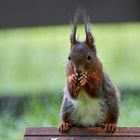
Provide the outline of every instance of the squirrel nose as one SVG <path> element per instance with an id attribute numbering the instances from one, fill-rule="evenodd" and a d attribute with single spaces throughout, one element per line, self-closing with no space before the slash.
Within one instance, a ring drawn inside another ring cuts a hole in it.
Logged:
<path id="1" fill-rule="evenodd" d="M 80 74 L 81 72 L 81 70 L 77 69 L 76 68 L 76 73 Z"/>

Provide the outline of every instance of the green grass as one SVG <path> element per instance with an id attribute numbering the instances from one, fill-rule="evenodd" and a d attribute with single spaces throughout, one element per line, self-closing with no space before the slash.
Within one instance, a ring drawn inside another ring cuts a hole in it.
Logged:
<path id="1" fill-rule="evenodd" d="M 13 93 L 26 93 L 31 92 L 33 93 L 37 91 L 60 91 L 63 87 L 65 79 L 65 66 L 70 46 L 69 40 L 70 30 L 70 26 L 51 26 L 47 27 L 40 27 L 28 28 L 10 29 L 0 30 L 0 90 L 0 94 Z M 139 73 L 140 69 L 139 53 L 140 49 L 140 40 L 139 42 L 140 34 L 139 30 L 140 28 L 140 23 L 122 23 L 120 24 L 95 24 L 92 29 L 94 35 L 96 39 L 96 44 L 98 55 L 103 63 L 104 67 L 111 77 L 115 83 L 119 85 L 134 86 L 139 85 L 140 81 L 140 77 Z M 83 40 L 85 36 L 83 30 L 83 26 L 78 27 L 78 37 Z"/>
<path id="2" fill-rule="evenodd" d="M 58 125 L 59 121 L 59 111 L 62 92 L 65 80 L 65 66 L 70 46 L 69 38 L 70 32 L 70 26 L 50 26 L 46 27 L 21 28 L 15 29 L 1 29 L 0 32 L 0 96 L 11 95 L 18 95 L 25 94 L 33 97 L 30 103 L 26 105 L 23 115 L 18 118 L 12 117 L 12 110 L 10 111 L 3 110 L 0 116 L 0 139 L 5 140 L 18 140 L 22 138 L 26 127 L 37 126 L 47 126 Z M 98 55 L 103 63 L 104 68 L 109 74 L 112 80 L 120 87 L 139 87 L 140 79 L 140 73 L 139 75 L 140 67 L 139 55 L 140 49 L 140 23 L 122 23 L 118 24 L 96 24 L 91 28 L 96 39 L 96 44 Z M 138 119 L 140 115 L 139 108 L 140 105 L 139 100 L 139 95 L 129 93 L 124 95 L 121 104 L 121 111 L 118 126 L 140 126 L 140 119 Z M 35 96 L 42 92 L 46 92 L 47 97 L 43 103 Z M 79 39 L 84 39 L 85 36 L 83 30 L 83 26 L 78 27 L 78 35 Z"/>
<path id="3" fill-rule="evenodd" d="M 17 140 L 22 139 L 23 136 L 25 132 L 25 128 L 30 127 L 38 127 L 51 126 L 55 126 L 57 127 L 60 122 L 59 116 L 60 104 L 61 99 L 60 99 L 59 95 L 53 96 L 54 97 L 50 96 L 44 100 L 47 102 L 42 103 L 40 99 L 32 95 L 33 96 L 31 101 L 26 104 L 26 109 L 23 116 L 22 116 L 18 118 L 14 118 L 10 113 L 11 112 L 3 112 L 0 117 L 0 139 L 5 140 Z M 130 94 L 125 94 L 123 97 L 120 108 L 120 115 L 118 123 L 118 126 L 123 126 L 121 127 L 130 126 L 140 126 L 140 118 L 139 120 L 140 113 L 139 108 L 140 104 L 139 101 L 140 95 L 135 95 L 128 93 Z"/>
<path id="4" fill-rule="evenodd" d="M 120 106 L 120 116 L 118 124 L 120 126 L 140 126 L 140 121 L 139 117 L 140 115 L 140 111 L 139 109 L 140 105 L 139 98 L 140 100 L 140 95 L 134 94 L 133 96 L 133 93 L 129 93 L 128 91 L 128 93 L 124 95 Z"/>

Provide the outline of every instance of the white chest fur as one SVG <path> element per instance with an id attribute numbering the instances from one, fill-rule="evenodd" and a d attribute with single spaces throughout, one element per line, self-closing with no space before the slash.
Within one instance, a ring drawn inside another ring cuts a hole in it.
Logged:
<path id="1" fill-rule="evenodd" d="M 100 99 L 95 98 L 95 99 L 88 96 L 88 95 L 82 88 L 79 93 L 78 98 L 79 99 L 75 100 L 72 101 L 74 106 L 74 110 L 75 110 L 73 114 L 72 113 L 73 122 L 78 125 L 87 126 L 94 126 L 98 124 L 98 125 L 102 124 L 102 123 L 104 119 L 104 114 L 102 110 L 103 101 Z"/>

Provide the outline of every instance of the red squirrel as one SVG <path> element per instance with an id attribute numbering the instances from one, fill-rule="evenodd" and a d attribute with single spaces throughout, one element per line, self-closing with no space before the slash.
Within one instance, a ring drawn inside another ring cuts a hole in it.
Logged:
<path id="1" fill-rule="evenodd" d="M 99 127 L 97 126 L 104 128 L 108 132 L 114 132 L 116 128 L 116 124 L 118 119 L 119 113 L 119 93 L 118 91 L 111 81 L 108 76 L 103 69 L 102 63 L 97 56 L 95 43 L 95 39 L 92 35 L 89 22 L 85 22 L 85 31 L 86 37 L 85 41 L 79 41 L 76 39 L 76 35 L 77 23 L 74 21 L 72 25 L 72 31 L 70 39 L 71 45 L 70 51 L 66 68 L 66 82 L 64 90 L 64 94 L 61 109 L 61 119 L 62 123 L 58 127 L 60 132 L 68 132 L 71 127 Z"/>

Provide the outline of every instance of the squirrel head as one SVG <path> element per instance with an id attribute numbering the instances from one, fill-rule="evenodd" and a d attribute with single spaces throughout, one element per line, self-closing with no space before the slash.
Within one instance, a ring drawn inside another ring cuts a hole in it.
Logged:
<path id="1" fill-rule="evenodd" d="M 82 74 L 83 73 L 87 75 L 88 73 L 92 72 L 97 61 L 96 53 L 95 42 L 94 37 L 92 35 L 91 31 L 89 29 L 89 24 L 85 24 L 85 31 L 86 37 L 85 41 L 78 41 L 76 38 L 76 33 L 77 25 L 75 24 L 73 24 L 72 28 L 72 32 L 70 37 L 71 47 L 69 55 L 68 60 L 72 67 L 74 72 L 78 74 Z"/>

